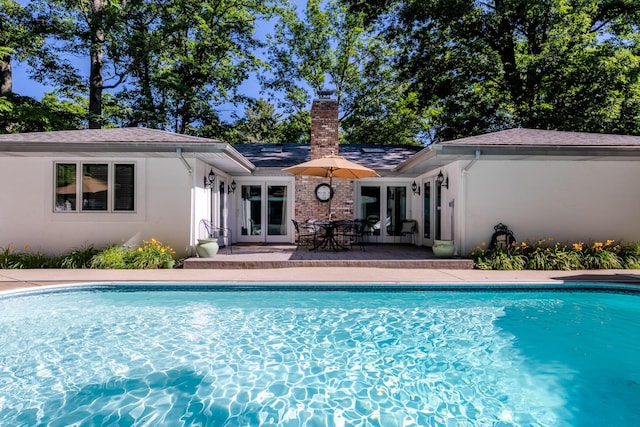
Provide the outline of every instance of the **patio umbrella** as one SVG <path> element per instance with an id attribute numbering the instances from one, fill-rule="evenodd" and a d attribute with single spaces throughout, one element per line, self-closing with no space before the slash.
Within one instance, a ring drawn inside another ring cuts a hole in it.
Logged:
<path id="1" fill-rule="evenodd" d="M 333 177 L 341 178 L 356 179 L 370 177 L 375 177 L 379 176 L 374 170 L 364 166 L 348 160 L 341 156 L 335 155 L 329 155 L 283 169 L 285 171 L 295 175 L 329 177 L 329 184 L 331 187 Z M 331 199 L 329 199 L 329 213 L 331 213 Z"/>
<path id="2" fill-rule="evenodd" d="M 81 191 L 84 193 L 95 193 L 107 190 L 107 185 L 104 181 L 88 176 L 83 176 Z M 76 182 L 74 179 L 72 182 L 65 186 L 56 189 L 57 194 L 76 194 Z"/>

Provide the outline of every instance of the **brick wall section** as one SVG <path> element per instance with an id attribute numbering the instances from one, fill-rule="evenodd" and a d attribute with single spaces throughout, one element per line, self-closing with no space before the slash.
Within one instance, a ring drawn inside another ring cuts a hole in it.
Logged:
<path id="1" fill-rule="evenodd" d="M 339 136 L 338 101 L 331 99 L 317 99 L 313 101 L 311 112 L 311 159 L 316 159 L 326 155 L 339 154 L 338 140 Z M 315 197 L 315 187 L 322 182 L 329 182 L 328 178 L 305 176 L 295 176 L 295 219 L 302 221 L 313 219 L 325 220 L 329 219 L 329 203 L 319 202 Z M 337 178 L 332 181 L 334 196 L 331 202 L 332 219 L 353 219 L 354 215 L 353 202 L 353 180 Z"/>

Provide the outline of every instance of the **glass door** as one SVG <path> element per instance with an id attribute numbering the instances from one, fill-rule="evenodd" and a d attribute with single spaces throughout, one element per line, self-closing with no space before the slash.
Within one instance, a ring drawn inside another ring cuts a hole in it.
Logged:
<path id="1" fill-rule="evenodd" d="M 432 190 L 433 186 L 431 180 L 424 182 L 422 191 L 423 199 L 422 197 L 423 209 L 423 244 L 429 246 L 433 245 L 434 235 L 433 226 L 435 222 L 434 217 L 434 211 L 432 207 L 433 203 L 433 199 Z"/>
<path id="2" fill-rule="evenodd" d="M 262 242 L 267 243 L 288 242 L 290 234 L 289 219 L 289 199 L 290 189 L 288 184 L 282 184 L 262 183 L 258 184 L 244 184 L 240 186 L 240 212 L 238 242 Z"/>
<path id="3" fill-rule="evenodd" d="M 391 185 L 375 186 L 362 185 L 359 191 L 360 202 L 359 211 L 359 217 L 367 222 L 368 226 L 367 234 L 370 240 L 378 242 L 395 242 L 395 238 L 400 235 L 402 228 L 402 221 L 407 218 L 408 207 L 407 204 L 408 185 L 395 186 Z M 381 196 L 386 193 L 386 197 Z"/>

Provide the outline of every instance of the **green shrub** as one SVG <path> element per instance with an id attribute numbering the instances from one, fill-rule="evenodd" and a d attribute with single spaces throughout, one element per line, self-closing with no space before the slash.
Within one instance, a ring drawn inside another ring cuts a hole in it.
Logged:
<path id="1" fill-rule="evenodd" d="M 137 249 L 131 261 L 132 268 L 143 269 L 153 269 L 162 268 L 165 262 L 173 259 L 172 257 L 175 252 L 173 250 L 170 246 L 165 245 L 153 238 L 148 241 L 143 241 L 143 246 L 138 248 Z"/>
<path id="2" fill-rule="evenodd" d="M 74 249 L 67 254 L 60 256 L 48 256 L 39 252 L 28 252 L 28 245 L 24 245 L 24 252 L 14 252 L 11 245 L 5 248 L 0 248 L 0 269 L 54 268 L 87 268 L 110 269 L 149 269 L 162 268 L 167 261 L 173 260 L 174 251 L 169 245 L 164 245 L 155 239 L 143 242 L 143 246 L 136 249 L 120 246 L 112 246 L 101 251 L 94 249 L 91 244 L 78 249 Z"/>
<path id="3" fill-rule="evenodd" d="M 640 268 L 640 244 L 636 243 L 622 245 L 612 240 L 604 242 L 595 242 L 589 245 L 580 242 L 569 245 L 556 242 L 552 239 L 547 239 L 531 244 L 524 243 L 514 244 L 507 248 L 494 248 L 490 250 L 485 250 L 481 247 L 474 248 L 470 255 L 474 262 L 475 268 L 482 269 L 505 270 L 514 270 L 524 268 L 534 270 L 568 270 L 591 269 L 618 269 L 622 268 L 635 269 Z"/>
<path id="4" fill-rule="evenodd" d="M 60 260 L 56 257 L 48 256 L 40 252 L 28 252 L 29 246 L 24 244 L 24 251 L 20 252 L 14 252 L 11 244 L 7 248 L 3 248 L 0 252 L 0 268 L 7 269 L 24 269 L 47 268 L 57 268 Z"/>
<path id="5" fill-rule="evenodd" d="M 91 268 L 104 269 L 124 269 L 131 268 L 130 266 L 135 252 L 131 249 L 123 246 L 112 246 L 93 256 L 90 264 Z"/>
<path id="6" fill-rule="evenodd" d="M 85 246 L 79 249 L 75 249 L 60 258 L 60 267 L 63 268 L 73 269 L 84 268 L 91 268 L 92 258 L 100 252 L 92 247 L 94 246 L 88 245 L 90 246 Z"/>

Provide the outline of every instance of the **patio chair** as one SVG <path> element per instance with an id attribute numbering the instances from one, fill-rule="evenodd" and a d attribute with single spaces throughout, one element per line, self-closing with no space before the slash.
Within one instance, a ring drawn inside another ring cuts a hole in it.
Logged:
<path id="1" fill-rule="evenodd" d="M 203 219 L 200 221 L 201 229 L 200 235 L 204 235 L 208 239 L 217 239 L 220 247 L 226 247 L 227 254 L 232 253 L 232 234 L 231 229 L 222 227 L 215 226 L 208 220 Z"/>
<path id="2" fill-rule="evenodd" d="M 335 227 L 333 232 L 336 239 L 338 243 L 345 247 L 349 247 L 356 242 L 356 235 L 355 222 L 350 220 L 335 221 Z"/>
<path id="3" fill-rule="evenodd" d="M 365 237 L 368 237 L 370 234 L 370 230 L 367 221 L 363 219 L 357 219 L 353 221 L 353 240 L 354 244 L 358 244 L 361 250 L 365 251 Z"/>
<path id="4" fill-rule="evenodd" d="M 297 246 L 310 245 L 315 247 L 316 241 L 316 227 L 309 223 L 302 225 L 297 221 L 293 219 L 291 219 L 295 229 L 296 233 L 296 238 Z"/>
<path id="5" fill-rule="evenodd" d="M 397 237 L 398 235 L 403 237 L 408 235 L 411 236 L 411 242 L 413 245 L 413 237 L 417 230 L 417 221 L 413 219 L 404 219 L 401 223 L 401 228 L 398 234 L 397 232 L 396 235 Z"/>

